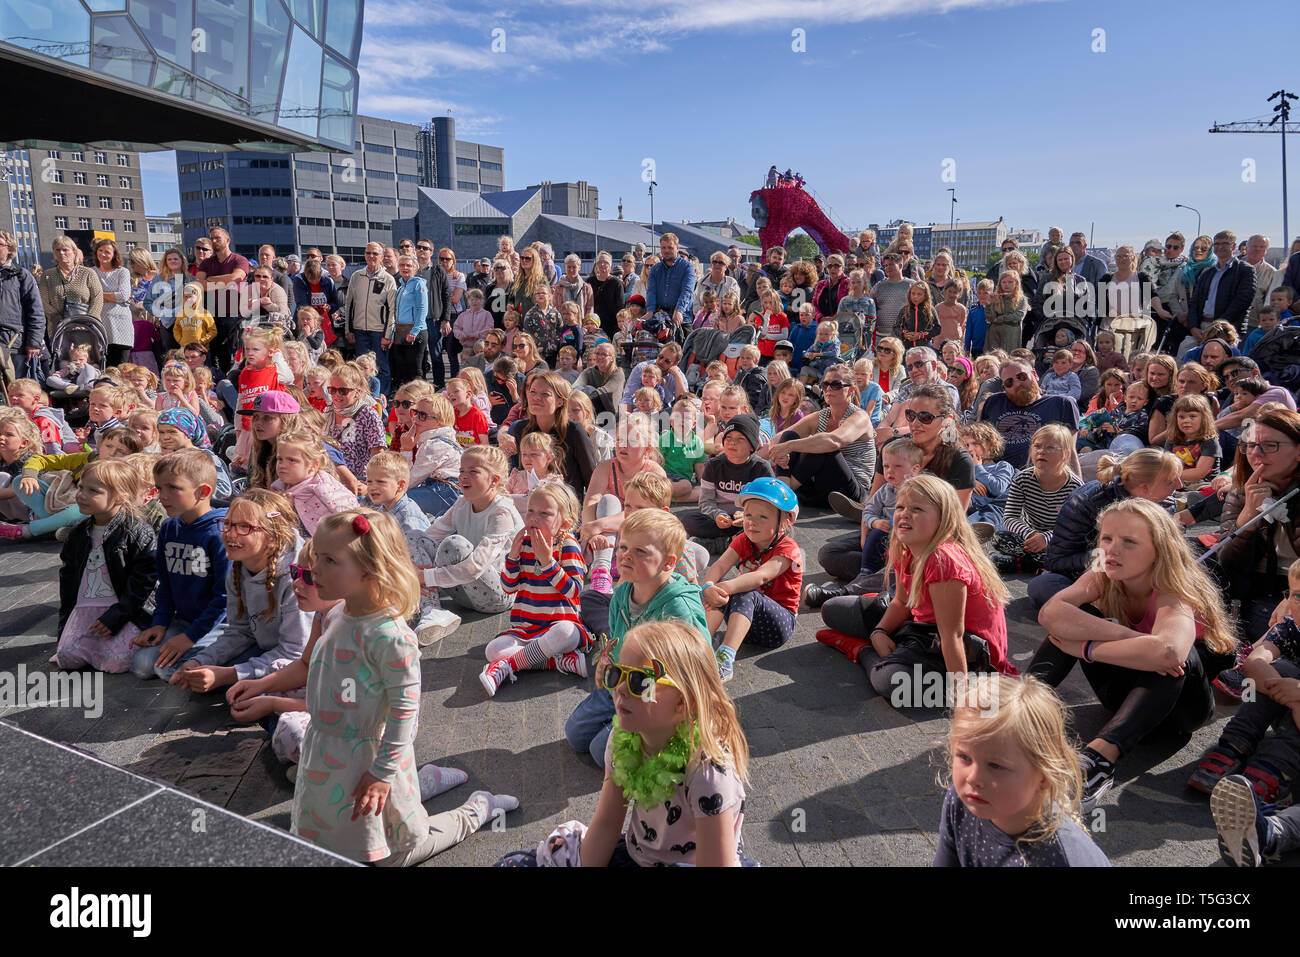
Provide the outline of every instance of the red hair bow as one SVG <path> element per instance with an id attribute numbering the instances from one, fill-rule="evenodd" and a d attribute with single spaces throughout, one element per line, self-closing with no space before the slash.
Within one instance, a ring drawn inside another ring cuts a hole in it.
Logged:
<path id="1" fill-rule="evenodd" d="M 372 528 L 367 518 L 363 515 L 356 515 L 351 523 L 352 529 L 356 535 L 361 536 L 369 533 Z"/>

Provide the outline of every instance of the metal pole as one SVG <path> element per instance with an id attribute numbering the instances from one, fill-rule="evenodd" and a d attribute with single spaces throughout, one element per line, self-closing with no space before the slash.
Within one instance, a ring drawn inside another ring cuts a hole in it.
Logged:
<path id="1" fill-rule="evenodd" d="M 649 186 L 650 208 L 650 233 L 651 241 L 650 246 L 652 250 L 655 243 L 654 202 L 654 191 L 655 181 L 651 180 Z"/>
<path id="2" fill-rule="evenodd" d="M 1285 99 L 1283 99 L 1281 130 L 1282 152 L 1282 182 L 1283 204 L 1283 221 L 1284 225 L 1282 246 L 1284 250 L 1289 249 L 1290 240 L 1288 214 L 1287 177 L 1286 130 L 1286 118 L 1290 112 Z"/>
<path id="3" fill-rule="evenodd" d="M 595 245 L 592 260 L 592 267 L 594 271 L 595 257 L 599 254 L 599 237 L 598 233 L 599 227 L 599 207 L 597 204 L 594 208 L 595 213 L 594 226 L 594 231 Z"/>
<path id="4" fill-rule="evenodd" d="M 1175 204 L 1175 208 L 1183 208 L 1188 209 L 1196 213 L 1197 217 L 1197 236 L 1202 235 L 1201 230 L 1201 215 L 1199 210 L 1184 204 L 1179 203 Z M 1189 254 L 1190 252 L 1190 243 L 1189 245 Z"/>

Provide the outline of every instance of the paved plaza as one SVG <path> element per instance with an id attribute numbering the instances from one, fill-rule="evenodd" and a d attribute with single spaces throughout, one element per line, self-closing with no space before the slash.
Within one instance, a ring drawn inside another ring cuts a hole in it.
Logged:
<path id="1" fill-rule="evenodd" d="M 821 623 L 817 612 L 803 610 L 793 640 L 780 650 L 742 650 L 730 691 L 737 704 L 752 754 L 744 833 L 747 853 L 766 866 L 929 865 L 934 855 L 941 801 L 939 750 L 948 722 L 929 713 L 899 713 L 872 693 L 862 670 L 813 638 Z M 502 629 L 505 616 L 468 615 L 461 630 L 423 653 L 423 690 L 416 758 L 465 769 L 470 783 L 427 804 L 433 813 L 453 807 L 477 787 L 516 794 L 522 803 L 499 830 L 487 828 L 426 866 L 486 866 L 509 850 L 535 847 L 559 821 L 592 818 L 602 778 L 588 756 L 575 754 L 563 737 L 563 722 L 589 689 L 589 682 L 553 672 L 529 672 L 488 700 L 477 678 L 485 662 L 484 645 Z M 125 771 L 277 829 L 288 829 L 292 790 L 262 728 L 234 723 L 220 694 L 200 695 L 127 674 L 104 676 L 105 700 L 101 716 L 87 719 L 79 708 L 0 708 L 1 721 L 86 752 Z M 1192 766 L 1233 712 L 1222 700 L 1214 721 L 1191 740 L 1156 737 L 1120 762 L 1118 785 L 1089 819 L 1098 843 L 1116 865 L 1203 866 L 1219 863 L 1208 800 L 1183 788 Z M 56 643 L 58 544 L 2 543 L 0 552 L 0 672 L 44 670 Z M 1009 580 L 1013 599 L 1007 610 L 1012 659 L 1023 668 L 1044 635 L 1025 596 L 1025 577 Z M 1071 707 L 1077 732 L 1086 741 L 1106 717 L 1077 669 L 1059 691 Z M 834 514 L 815 510 L 802 516 L 795 533 L 813 569 L 818 546 L 850 526 Z M 12 790 L 23 763 L 0 761 L 0 794 Z M 55 813 L 75 800 L 71 794 L 51 789 L 41 813 Z M 0 861 L 22 858 L 8 836 L 0 839 Z M 302 863 L 301 845 L 286 843 L 284 863 Z M 232 827 L 228 863 L 245 863 L 233 835 L 243 833 Z M 174 813 L 188 819 L 193 810 L 176 800 Z M 222 854 L 210 848 L 205 858 L 219 864 Z M 804 582 L 827 579 L 819 570 Z"/>

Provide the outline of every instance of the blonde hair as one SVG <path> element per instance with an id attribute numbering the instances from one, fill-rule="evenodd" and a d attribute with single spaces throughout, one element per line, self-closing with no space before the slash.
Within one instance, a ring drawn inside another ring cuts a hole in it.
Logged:
<path id="1" fill-rule="evenodd" d="M 1000 457 L 1005 448 L 1005 440 L 995 427 L 986 422 L 977 422 L 962 426 L 959 432 L 961 438 L 969 438 L 984 448 L 987 459 L 995 460 Z"/>
<path id="2" fill-rule="evenodd" d="M 174 476 L 186 479 L 197 486 L 206 485 L 210 488 L 209 499 L 217 484 L 217 473 L 215 464 L 206 450 L 190 448 L 166 454 L 157 459 L 153 465 L 152 475 L 155 486 L 166 476 Z"/>
<path id="3" fill-rule="evenodd" d="M 282 330 L 277 327 L 256 326 L 244 329 L 241 340 L 245 343 L 249 340 L 262 341 L 271 352 L 282 351 L 284 343 Z"/>
<path id="4" fill-rule="evenodd" d="M 581 407 L 583 414 L 583 420 L 578 423 L 584 428 L 588 435 L 594 437 L 597 426 L 594 420 L 595 410 L 590 398 L 584 391 L 574 389 L 569 396 L 568 403 L 576 403 Z"/>
<path id="5" fill-rule="evenodd" d="M 817 330 L 819 336 L 823 329 L 828 329 L 830 333 L 828 340 L 838 334 L 839 326 L 837 321 L 826 319 L 818 323 Z"/>
<path id="6" fill-rule="evenodd" d="M 182 362 L 168 362 L 163 367 L 161 376 L 164 380 L 169 376 L 182 378 L 184 392 L 190 392 L 195 391 L 197 384 L 194 371 Z"/>
<path id="7" fill-rule="evenodd" d="M 7 423 L 11 424 L 18 433 L 20 439 L 26 443 L 25 451 L 32 454 L 40 454 L 43 450 L 43 443 L 39 427 L 24 411 L 15 407 L 2 407 L 0 411 L 0 424 Z"/>
<path id="8" fill-rule="evenodd" d="M 895 536 L 891 536 L 888 557 L 889 567 L 900 565 L 907 559 L 911 576 L 910 590 L 905 602 L 909 608 L 915 608 L 921 601 L 925 565 L 931 554 L 946 542 L 952 541 L 963 549 L 984 585 L 983 595 L 967 595 L 967 607 L 977 597 L 983 597 L 990 608 L 1004 606 L 1009 599 L 1009 593 L 966 518 L 965 511 L 952 485 L 943 479 L 927 474 L 919 474 L 906 479 L 898 491 L 897 499 L 899 503 L 916 495 L 935 507 L 938 513 L 938 521 L 934 537 L 913 552 Z"/>
<path id="9" fill-rule="evenodd" d="M 158 416 L 158 412 L 150 408 L 140 408 L 131 413 L 127 421 L 128 426 L 135 430 L 137 421 L 147 423 L 148 426 L 156 429 Z"/>
<path id="10" fill-rule="evenodd" d="M 92 388 L 88 396 L 92 400 L 97 396 L 101 396 L 109 402 L 111 408 L 115 410 L 125 410 L 127 398 L 126 390 L 116 385 L 109 383 L 103 383 Z"/>
<path id="11" fill-rule="evenodd" d="M 535 495 L 547 499 L 555 506 L 562 520 L 561 538 L 577 525 L 580 515 L 580 507 L 574 492 L 562 479 L 545 478 L 529 494 L 530 501 Z"/>
<path id="12" fill-rule="evenodd" d="M 444 427 L 451 426 L 455 420 L 455 412 L 449 400 L 444 396 L 436 394 L 421 397 L 416 404 L 428 404 L 431 419 L 437 427 Z"/>
<path id="13" fill-rule="evenodd" d="M 1030 447 L 1041 437 L 1045 439 L 1055 439 L 1065 454 L 1068 462 L 1069 451 L 1074 441 L 1074 433 L 1064 426 L 1058 423 L 1050 423 L 1039 428 L 1031 435 Z"/>
<path id="14" fill-rule="evenodd" d="M 1142 520 L 1149 532 L 1156 556 L 1152 570 L 1152 588 L 1163 596 L 1171 596 L 1192 609 L 1196 622 L 1203 626 L 1202 639 L 1215 653 L 1227 653 L 1237 646 L 1222 600 L 1222 589 L 1194 558 L 1183 535 L 1171 515 L 1155 503 L 1140 498 L 1131 498 L 1112 503 L 1098 516 L 1098 529 L 1113 515 L 1132 515 Z M 1090 570 L 1095 573 L 1100 594 L 1095 604 L 1103 616 L 1132 624 L 1126 611 L 1126 598 L 1122 586 L 1105 575 L 1101 550 L 1097 548 Z"/>
<path id="15" fill-rule="evenodd" d="M 256 517 L 250 524 L 261 525 L 266 535 L 268 551 L 265 573 L 268 608 L 262 618 L 270 618 L 276 611 L 275 592 L 280 563 L 286 551 L 296 545 L 298 534 L 297 516 L 289 500 L 277 492 L 258 488 L 245 491 L 231 502 L 226 514 L 227 520 L 233 520 L 236 512 L 251 511 Z M 230 576 L 237 600 L 237 618 L 245 618 L 247 613 L 242 590 L 242 562 L 232 561 Z"/>
<path id="16" fill-rule="evenodd" d="M 892 353 L 896 361 L 892 366 L 884 368 L 891 381 L 903 372 L 905 350 L 901 339 L 891 336 L 883 336 L 876 343 L 876 353 L 878 357 L 880 347 L 887 346 L 892 349 Z"/>
<path id="17" fill-rule="evenodd" d="M 867 357 L 863 357 L 856 360 L 852 366 L 852 370 L 855 375 L 864 375 L 870 378 L 874 373 L 874 363 L 872 358 Z"/>
<path id="18" fill-rule="evenodd" d="M 1017 847 L 1052 839 L 1066 820 L 1078 824 L 1082 782 L 1078 756 L 1067 732 L 1068 722 L 1066 706 L 1048 684 L 1029 676 L 1014 677 L 996 673 L 974 675 L 959 683 L 948 740 L 948 762 L 939 784 L 950 787 L 952 760 L 958 747 L 1008 737 L 1046 782 L 1033 824 L 1017 839 Z"/>
<path id="19" fill-rule="evenodd" d="M 104 485 L 113 494 L 113 504 L 128 507 L 132 504 L 140 482 L 140 467 L 128 460 L 129 456 L 119 459 L 97 459 L 87 464 L 78 479 L 79 484 L 92 479 Z"/>
<path id="20" fill-rule="evenodd" d="M 366 476 L 368 480 L 373 476 L 385 475 L 392 478 L 409 483 L 411 467 L 405 456 L 393 451 L 385 451 L 374 454 L 369 460 L 366 467 Z"/>
<path id="21" fill-rule="evenodd" d="M 761 353 L 757 346 L 748 344 L 741 347 L 739 352 L 740 356 L 752 359 L 756 362 L 761 359 Z"/>
<path id="22" fill-rule="evenodd" d="M 640 400 L 648 402 L 653 412 L 659 412 L 662 408 L 662 401 L 657 390 L 650 387 L 643 387 L 636 390 L 633 397 L 634 401 Z"/>
<path id="23" fill-rule="evenodd" d="M 404 396 L 408 397 L 415 402 L 431 397 L 437 394 L 432 384 L 420 377 L 409 381 L 399 386 L 394 395 L 395 399 Z"/>
<path id="24" fill-rule="evenodd" d="M 644 498 L 659 508 L 668 508 L 671 504 L 672 495 L 671 484 L 666 477 L 647 471 L 640 471 L 627 481 L 625 488 L 628 492 L 635 490 Z"/>
<path id="25" fill-rule="evenodd" d="M 727 381 L 729 375 L 729 371 L 726 363 L 720 360 L 715 360 L 708 363 L 705 369 L 706 379 L 709 382 Z M 705 387 L 708 388 L 707 381 Z"/>
<path id="26" fill-rule="evenodd" d="M 483 395 L 487 393 L 487 387 L 485 377 L 482 371 L 475 367 L 463 367 L 456 378 L 463 380 L 470 386 L 470 391 L 472 396 Z"/>
<path id="27" fill-rule="evenodd" d="M 686 544 L 686 532 L 680 520 L 670 512 L 653 509 L 641 509 L 628 514 L 620 529 L 620 537 L 623 541 L 630 535 L 646 536 L 649 540 L 663 549 L 665 554 L 673 559 L 674 563 L 683 556 Z"/>
<path id="28" fill-rule="evenodd" d="M 777 383 L 779 384 L 791 378 L 791 375 L 788 363 L 782 360 L 773 360 L 767 366 L 765 371 L 770 379 L 774 371 L 777 375 Z"/>
<path id="29" fill-rule="evenodd" d="M 369 387 L 368 378 L 356 362 L 345 362 L 331 370 L 331 379 L 338 379 L 345 387 L 359 391 L 365 395 L 369 395 Z"/>
<path id="30" fill-rule="evenodd" d="M 282 432 L 276 441 L 275 450 L 275 457 L 277 461 L 283 449 L 289 447 L 300 451 L 311 467 L 318 471 L 324 470 L 330 461 L 329 456 L 321 436 L 311 431 L 301 429 L 291 432 Z"/>
<path id="31" fill-rule="evenodd" d="M 498 446 L 476 445 L 465 449 L 461 457 L 461 468 L 481 467 L 498 479 L 498 485 L 503 484 L 508 476 L 509 468 L 508 458 Z"/>
<path id="32" fill-rule="evenodd" d="M 719 404 L 723 398 L 730 397 L 734 397 L 739 398 L 741 403 L 740 408 L 741 413 L 753 414 L 753 410 L 749 402 L 747 394 L 743 386 L 732 384 L 724 387 L 719 396 Z"/>
<path id="33" fill-rule="evenodd" d="M 707 760 L 722 766 L 729 766 L 742 782 L 747 781 L 749 748 L 735 707 L 719 679 L 717 665 L 708 642 L 699 632 L 679 621 L 670 619 L 639 624 L 628 630 L 621 645 L 625 651 L 631 642 L 650 659 L 660 662 L 682 696 L 689 722 L 694 722 L 700 732 L 691 758 L 692 762 Z"/>
<path id="34" fill-rule="evenodd" d="M 558 452 L 557 445 L 554 439 L 549 433 L 539 432 L 532 432 L 522 437 L 519 442 L 518 451 L 521 455 L 525 452 L 539 452 L 549 457 L 549 463 L 547 475 L 564 476 L 564 461 Z"/>
<path id="35" fill-rule="evenodd" d="M 372 579 L 371 596 L 378 604 L 389 609 L 403 622 L 413 615 L 419 604 L 421 586 L 400 527 L 389 513 L 369 508 L 358 508 L 330 514 L 320 521 L 316 535 L 343 532 L 352 537 L 345 548 L 365 574 Z M 359 516 L 364 516 L 369 524 L 369 531 L 358 535 L 352 522 Z"/>
<path id="36" fill-rule="evenodd" d="M 1152 448 L 1142 448 L 1130 453 L 1121 460 L 1111 455 L 1104 455 L 1099 458 L 1096 469 L 1097 480 L 1108 483 L 1117 472 L 1123 485 L 1128 488 L 1131 483 L 1139 485 L 1148 484 L 1160 479 L 1171 481 L 1180 480 L 1183 467 L 1182 461 L 1171 453 Z"/>

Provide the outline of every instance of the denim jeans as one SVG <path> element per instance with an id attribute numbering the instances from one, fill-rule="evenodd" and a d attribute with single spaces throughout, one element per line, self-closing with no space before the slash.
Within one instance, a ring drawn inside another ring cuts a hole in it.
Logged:
<path id="1" fill-rule="evenodd" d="M 444 514 L 461 495 L 458 483 L 431 478 L 422 483 L 409 489 L 407 494 L 424 513 L 435 517 Z"/>
<path id="2" fill-rule="evenodd" d="M 607 741 L 612 729 L 612 721 L 615 715 L 615 707 L 610 693 L 598 685 L 574 710 L 565 723 L 565 736 L 571 746 L 578 752 L 588 751 L 598 767 L 603 768 Z"/>
<path id="3" fill-rule="evenodd" d="M 202 650 L 214 643 L 224 626 L 224 621 L 215 626 L 202 638 L 170 665 L 161 668 L 156 664 L 162 642 L 158 645 L 138 649 L 133 658 L 130 671 L 138 677 L 145 679 L 155 676 L 167 682 L 183 664 L 193 658 Z M 222 666 L 228 666 L 246 662 L 256 656 L 261 650 L 255 641 L 250 647 L 230 661 L 216 663 Z M 165 633 L 163 641 L 188 629 L 189 623 L 179 620 L 174 620 Z"/>
<path id="4" fill-rule="evenodd" d="M 356 355 L 361 355 L 372 351 L 375 355 L 381 392 L 385 395 L 389 394 L 391 383 L 391 376 L 388 350 L 382 346 L 382 333 L 354 330 Z"/>

